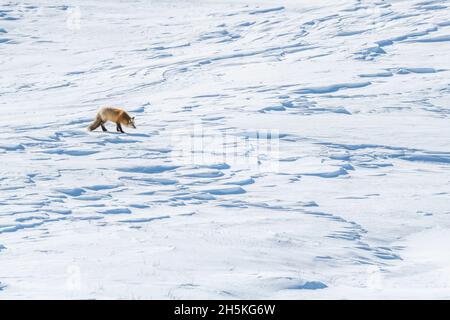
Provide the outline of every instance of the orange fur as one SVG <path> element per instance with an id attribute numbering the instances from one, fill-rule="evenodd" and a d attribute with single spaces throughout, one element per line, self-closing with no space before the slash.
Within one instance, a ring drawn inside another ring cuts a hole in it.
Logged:
<path id="1" fill-rule="evenodd" d="M 119 108 L 109 107 L 104 107 L 99 110 L 94 121 L 88 128 L 90 131 L 94 130 L 100 126 L 102 126 L 102 129 L 105 131 L 103 124 L 109 121 L 116 123 L 118 131 L 123 132 L 120 125 L 136 128 L 134 122 L 134 116 L 133 118 L 124 110 Z"/>

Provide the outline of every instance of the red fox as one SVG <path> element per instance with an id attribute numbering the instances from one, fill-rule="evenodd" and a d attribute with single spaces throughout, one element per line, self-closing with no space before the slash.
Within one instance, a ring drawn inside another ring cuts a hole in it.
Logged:
<path id="1" fill-rule="evenodd" d="M 128 127 L 136 128 L 134 121 L 135 117 L 130 117 L 130 115 L 125 111 L 123 109 L 111 107 L 105 107 L 100 109 L 96 116 L 95 121 L 89 125 L 88 130 L 92 131 L 100 126 L 104 132 L 108 131 L 104 125 L 107 121 L 116 122 L 116 127 L 118 132 L 125 133 L 122 129 L 122 124 Z"/>

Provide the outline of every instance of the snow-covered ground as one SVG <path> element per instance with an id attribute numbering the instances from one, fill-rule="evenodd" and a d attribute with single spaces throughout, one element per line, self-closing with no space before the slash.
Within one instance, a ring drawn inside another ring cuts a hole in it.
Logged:
<path id="1" fill-rule="evenodd" d="M 190 0 L 168 1 L 67 1 L 62 5 L 50 0 L 6 1 L 0 3 L 0 299 L 21 298 L 230 298 L 450 298 L 450 1 L 353 1 L 222 1 Z M 137 129 L 124 128 L 127 134 L 117 134 L 110 123 L 108 133 L 85 130 L 100 106 L 121 106 L 135 116 Z"/>

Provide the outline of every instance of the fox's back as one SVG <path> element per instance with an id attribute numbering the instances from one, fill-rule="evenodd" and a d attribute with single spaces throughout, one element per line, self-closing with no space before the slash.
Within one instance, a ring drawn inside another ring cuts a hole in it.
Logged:
<path id="1" fill-rule="evenodd" d="M 105 107 L 101 109 L 100 108 L 99 114 L 104 121 L 108 120 L 109 121 L 115 122 L 119 122 L 120 119 L 129 117 L 127 113 L 123 109 L 112 107 Z"/>

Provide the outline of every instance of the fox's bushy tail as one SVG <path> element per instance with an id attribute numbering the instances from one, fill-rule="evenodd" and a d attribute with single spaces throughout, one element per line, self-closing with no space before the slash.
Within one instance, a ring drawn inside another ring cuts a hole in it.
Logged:
<path id="1" fill-rule="evenodd" d="M 95 130 L 97 128 L 102 124 L 102 120 L 100 116 L 98 114 L 97 116 L 94 122 L 93 122 L 88 126 L 88 130 L 91 131 Z"/>

